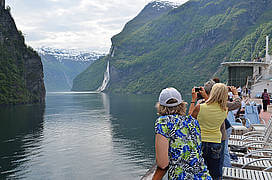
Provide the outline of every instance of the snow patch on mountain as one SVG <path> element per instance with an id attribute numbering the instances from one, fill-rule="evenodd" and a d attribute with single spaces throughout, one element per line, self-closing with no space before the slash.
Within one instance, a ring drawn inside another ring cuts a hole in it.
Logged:
<path id="1" fill-rule="evenodd" d="M 40 47 L 42 48 L 37 48 L 36 51 L 41 55 L 49 55 L 54 56 L 57 60 L 61 61 L 67 59 L 74 61 L 84 61 L 84 62 L 96 60 L 101 56 L 102 56 L 106 55 L 101 53 L 85 50 L 67 49 L 58 49 L 47 47 Z"/>
<path id="2" fill-rule="evenodd" d="M 184 3 L 184 1 L 180 0 L 182 1 L 174 1 L 176 2 L 171 1 L 157 0 L 152 0 L 154 1 L 149 2 L 153 4 L 152 6 L 153 8 L 157 8 L 157 10 L 159 10 L 171 7 L 173 8 L 177 8 L 178 7 Z"/>

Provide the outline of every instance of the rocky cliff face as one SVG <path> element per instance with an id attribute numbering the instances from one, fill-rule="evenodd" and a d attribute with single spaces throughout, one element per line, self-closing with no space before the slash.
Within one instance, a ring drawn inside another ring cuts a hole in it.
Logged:
<path id="1" fill-rule="evenodd" d="M 10 13 L 9 8 L 4 10 L 4 7 L 0 7 L 0 104 L 15 104 L 38 103 L 43 103 L 45 99 L 45 91 L 43 79 L 43 69 L 40 57 L 32 48 L 26 46 L 22 32 L 17 30 L 16 25 Z"/>

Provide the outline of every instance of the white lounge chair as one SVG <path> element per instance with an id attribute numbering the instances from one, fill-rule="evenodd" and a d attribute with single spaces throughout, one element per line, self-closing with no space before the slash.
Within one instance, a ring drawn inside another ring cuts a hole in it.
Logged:
<path id="1" fill-rule="evenodd" d="M 245 147 L 249 149 L 262 149 L 267 147 L 271 147 L 272 143 L 268 141 L 270 140 L 267 139 L 270 139 L 271 134 L 270 132 L 269 136 L 262 140 L 246 141 L 245 143 L 245 141 L 229 140 L 229 146 L 233 145 L 243 147 Z"/>
<path id="2" fill-rule="evenodd" d="M 237 168 L 232 168 L 224 167 L 223 170 L 223 179 L 230 179 L 235 180 L 233 179 L 246 180 L 271 180 L 272 178 L 272 172 L 267 172 L 263 170 L 264 171 L 253 170 Z M 266 168 L 269 170 L 270 167 Z"/>
<path id="3" fill-rule="evenodd" d="M 234 167 L 238 167 L 244 169 L 244 168 L 248 169 L 259 170 L 263 170 L 267 168 L 268 167 L 272 166 L 272 159 L 271 157 L 259 158 L 258 159 L 245 157 L 238 157 L 238 160 L 236 161 L 231 161 L 232 166 Z"/>
<path id="4" fill-rule="evenodd" d="M 269 139 L 271 135 L 272 137 L 272 117 L 271 117 L 267 126 L 263 132 L 261 131 L 250 131 L 248 132 L 243 135 L 233 135 L 231 136 L 229 141 L 229 145 L 233 145 L 245 147 L 249 147 L 252 146 L 256 148 L 263 148 L 263 145 L 267 142 L 269 147 Z"/>

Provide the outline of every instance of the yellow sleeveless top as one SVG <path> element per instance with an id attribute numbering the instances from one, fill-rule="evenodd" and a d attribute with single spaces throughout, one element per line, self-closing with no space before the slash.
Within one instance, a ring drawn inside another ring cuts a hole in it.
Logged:
<path id="1" fill-rule="evenodd" d="M 203 142 L 210 142 L 217 143 L 221 143 L 221 139 L 222 135 L 220 131 L 220 128 L 222 124 L 227 117 L 227 111 L 222 111 L 218 103 L 215 103 L 207 105 L 206 103 L 200 105 L 200 110 L 198 114 L 197 119 L 199 122 L 199 123 L 201 130 L 201 137 Z"/>

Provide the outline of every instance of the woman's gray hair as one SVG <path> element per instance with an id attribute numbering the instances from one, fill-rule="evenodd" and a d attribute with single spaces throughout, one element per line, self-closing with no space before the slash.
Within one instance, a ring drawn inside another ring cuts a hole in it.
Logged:
<path id="1" fill-rule="evenodd" d="M 213 85 L 217 84 L 212 80 L 208 80 L 210 81 L 207 81 L 204 85 L 205 92 L 209 95 L 212 89 Z"/>

